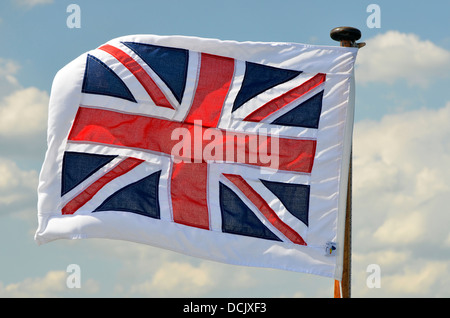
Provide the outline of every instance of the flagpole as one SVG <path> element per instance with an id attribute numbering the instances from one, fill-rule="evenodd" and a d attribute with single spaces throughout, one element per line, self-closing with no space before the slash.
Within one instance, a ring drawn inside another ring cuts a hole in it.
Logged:
<path id="1" fill-rule="evenodd" d="M 347 191 L 346 215 L 345 222 L 344 247 L 343 272 L 341 283 L 342 294 L 342 298 L 351 298 L 351 256 L 352 208 L 352 151 L 350 155 L 349 169 Z M 350 27 L 336 27 L 330 31 L 330 36 L 332 39 L 340 42 L 340 46 L 345 47 L 355 47 L 359 48 L 363 47 L 366 43 L 357 43 L 355 42 L 361 38 L 361 33 L 358 29 Z M 334 294 L 336 298 L 341 298 L 341 292 L 339 289 L 339 282 L 335 280 Z"/>

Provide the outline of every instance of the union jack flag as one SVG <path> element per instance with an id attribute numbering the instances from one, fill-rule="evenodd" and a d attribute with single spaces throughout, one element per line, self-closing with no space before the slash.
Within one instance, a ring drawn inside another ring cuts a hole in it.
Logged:
<path id="1" fill-rule="evenodd" d="M 59 213 L 59 220 L 68 220 L 71 216 L 94 217 L 102 220 L 105 228 L 92 233 L 88 230 L 68 231 L 64 236 L 81 237 L 101 236 L 140 241 L 191 254 L 226 262 L 295 269 L 297 265 L 287 264 L 282 265 L 260 264 L 243 255 L 257 253 L 262 257 L 271 249 L 296 250 L 300 253 L 297 259 L 316 257 L 327 259 L 326 253 L 319 251 L 326 243 L 337 239 L 337 197 L 323 203 L 320 195 L 336 195 L 339 189 L 344 143 L 328 144 L 320 139 L 322 131 L 337 125 L 342 138 L 347 123 L 340 125 L 346 118 L 347 107 L 339 108 L 343 102 L 347 106 L 348 94 L 332 105 L 326 101 L 335 89 L 331 72 L 304 70 L 298 63 L 292 66 L 211 53 L 162 42 L 125 37 L 109 42 L 77 59 L 79 94 L 65 127 L 66 132 L 59 149 L 59 196 L 57 207 L 52 215 Z M 322 156 L 329 156 L 328 147 L 338 147 L 337 157 L 327 158 L 326 164 L 338 171 L 322 180 L 314 177 L 314 169 L 324 165 Z M 225 248 L 234 244 L 243 248 L 230 258 Z M 220 236 L 219 248 L 204 239 Z M 317 269 L 317 273 L 329 276 L 337 275 L 332 271 Z M 339 109 L 340 115 L 335 119 L 329 119 L 334 107 Z M 318 236 L 321 227 L 335 230 Z M 332 189 L 319 189 L 321 181 Z M 176 229 L 175 239 L 166 239 Z M 315 272 L 303 267 L 295 270 Z M 122 232 L 133 232 L 128 237 Z M 331 218 L 323 222 L 329 213 Z"/>

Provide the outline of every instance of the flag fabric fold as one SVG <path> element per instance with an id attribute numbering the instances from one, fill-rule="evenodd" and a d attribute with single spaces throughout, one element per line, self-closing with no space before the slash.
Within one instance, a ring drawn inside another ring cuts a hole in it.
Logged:
<path id="1" fill-rule="evenodd" d="M 345 209 L 354 113 L 353 72 L 357 49 L 287 43 L 241 42 L 181 36 L 132 35 L 114 39 L 76 58 L 57 73 L 53 82 L 49 104 L 48 147 L 40 175 L 38 190 L 38 228 L 34 237 L 39 245 L 58 239 L 105 238 L 137 242 L 216 261 L 239 265 L 266 267 L 302 272 L 341 279 Z"/>

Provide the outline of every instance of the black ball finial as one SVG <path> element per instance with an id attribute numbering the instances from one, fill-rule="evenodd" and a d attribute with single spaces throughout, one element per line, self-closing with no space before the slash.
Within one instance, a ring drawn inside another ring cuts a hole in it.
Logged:
<path id="1" fill-rule="evenodd" d="M 361 37 L 361 31 L 358 29 L 352 27 L 348 27 L 342 26 L 344 27 L 337 27 L 331 30 L 330 32 L 330 36 L 333 40 L 341 42 L 341 46 L 360 47 L 365 45 L 365 43 L 357 44 L 355 44 L 355 41 L 359 40 Z"/>
<path id="2" fill-rule="evenodd" d="M 332 29 L 330 33 L 330 35 L 333 40 L 340 41 L 351 41 L 353 42 L 359 40 L 361 37 L 361 31 L 358 29 L 351 27 L 337 27 L 333 29 Z"/>

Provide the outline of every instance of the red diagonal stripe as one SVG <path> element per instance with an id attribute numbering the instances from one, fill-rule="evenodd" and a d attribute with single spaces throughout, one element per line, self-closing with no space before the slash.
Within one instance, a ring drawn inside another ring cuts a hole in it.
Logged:
<path id="1" fill-rule="evenodd" d="M 64 206 L 62 210 L 62 214 L 73 214 L 81 207 L 85 204 L 104 186 L 116 178 L 126 173 L 134 168 L 144 161 L 136 158 L 129 157 L 123 160 L 101 177 L 90 185 L 82 192 L 70 201 Z"/>
<path id="2" fill-rule="evenodd" d="M 296 244 L 303 245 L 307 245 L 301 236 L 288 225 L 282 221 L 269 205 L 241 176 L 233 174 L 224 174 L 224 176 L 234 184 L 255 206 L 264 216 L 269 222 L 291 241 Z"/>
<path id="3" fill-rule="evenodd" d="M 138 80 L 147 92 L 156 105 L 167 108 L 174 109 L 164 94 L 153 80 L 143 68 L 133 58 L 123 51 L 113 46 L 107 44 L 98 48 L 112 55 L 128 69 Z"/>
<path id="4" fill-rule="evenodd" d="M 273 99 L 248 115 L 244 120 L 247 121 L 259 122 L 273 113 L 284 107 L 293 101 L 316 87 L 325 81 L 326 75 L 322 73 L 318 73 L 313 77 L 300 85 L 292 89 L 276 98 Z"/>

